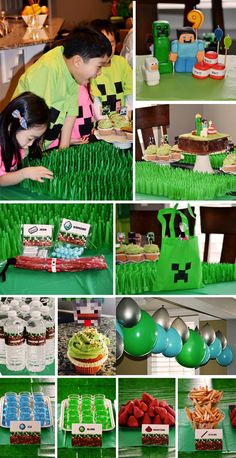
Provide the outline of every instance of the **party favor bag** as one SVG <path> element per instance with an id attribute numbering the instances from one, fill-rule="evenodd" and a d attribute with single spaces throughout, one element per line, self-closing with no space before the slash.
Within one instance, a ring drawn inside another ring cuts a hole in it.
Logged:
<path id="1" fill-rule="evenodd" d="M 181 211 L 177 210 L 177 205 L 173 208 L 171 208 L 160 210 L 157 217 L 162 226 L 162 242 L 160 256 L 157 267 L 157 287 L 159 291 L 168 290 L 190 289 L 202 287 L 202 270 L 198 244 L 198 239 L 196 235 L 190 237 L 188 219 Z M 177 214 L 180 215 L 181 223 L 184 228 L 184 234 L 176 237 L 174 226 L 175 218 Z M 169 225 L 170 237 L 166 236 L 166 220 L 164 215 L 171 214 Z M 190 207 L 189 210 L 191 216 L 195 217 Z"/>

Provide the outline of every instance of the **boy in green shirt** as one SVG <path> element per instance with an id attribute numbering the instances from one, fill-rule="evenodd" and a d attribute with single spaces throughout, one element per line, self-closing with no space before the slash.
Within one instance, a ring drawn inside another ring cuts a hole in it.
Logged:
<path id="1" fill-rule="evenodd" d="M 115 33 L 112 24 L 107 20 L 96 19 L 90 23 L 97 31 L 102 33 L 107 37 L 111 44 L 112 48 L 112 55 L 109 63 L 106 64 L 102 69 L 101 74 L 91 81 L 91 93 L 94 99 L 95 115 L 98 120 L 102 118 L 105 115 L 114 112 L 126 111 L 127 112 L 132 110 L 132 69 L 124 57 L 114 54 L 116 45 Z"/>
<path id="2" fill-rule="evenodd" d="M 101 72 L 102 66 L 106 65 L 111 55 L 112 51 L 109 40 L 102 34 L 89 27 L 79 27 L 74 29 L 65 41 L 62 46 L 58 46 L 49 51 L 37 60 L 20 78 L 14 94 L 14 97 L 26 91 L 30 91 L 44 98 L 50 109 L 50 126 L 45 135 L 45 145 L 46 149 L 55 139 L 60 138 L 60 148 L 64 148 L 70 145 L 71 134 L 74 123 L 78 113 L 78 97 L 79 85 L 83 85 L 88 84 L 90 78 L 96 78 Z"/>

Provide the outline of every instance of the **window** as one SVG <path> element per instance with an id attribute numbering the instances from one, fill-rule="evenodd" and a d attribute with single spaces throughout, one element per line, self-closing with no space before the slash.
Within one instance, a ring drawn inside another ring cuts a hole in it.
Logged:
<path id="1" fill-rule="evenodd" d="M 192 376 L 198 374 L 200 370 L 186 368 L 178 364 L 175 358 L 168 358 L 160 354 L 154 355 L 156 354 L 151 354 L 147 360 L 147 367 L 148 375 L 153 375 L 166 377 L 166 376 L 170 377 L 174 377 L 178 376 L 181 377 L 188 376 Z M 187 325 L 190 329 L 195 329 L 195 327 L 199 325 L 199 316 L 192 316 L 191 319 L 185 321 Z"/>

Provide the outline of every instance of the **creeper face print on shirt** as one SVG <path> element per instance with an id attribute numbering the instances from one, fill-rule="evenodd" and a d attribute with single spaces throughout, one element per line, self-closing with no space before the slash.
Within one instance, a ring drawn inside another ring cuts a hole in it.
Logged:
<path id="1" fill-rule="evenodd" d="M 181 280 L 183 280 L 185 284 L 186 283 L 188 282 L 188 272 L 186 271 L 190 270 L 192 262 L 188 262 L 186 264 L 185 262 L 185 267 L 183 268 L 180 267 L 180 264 L 174 263 L 173 263 L 171 267 L 173 271 L 177 271 L 176 272 L 174 276 L 174 283 L 176 283 Z"/>

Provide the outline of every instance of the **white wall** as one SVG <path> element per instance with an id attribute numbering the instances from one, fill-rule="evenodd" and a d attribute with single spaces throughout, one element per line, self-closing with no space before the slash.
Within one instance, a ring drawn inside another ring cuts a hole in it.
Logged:
<path id="1" fill-rule="evenodd" d="M 101 0 L 51 0 L 53 12 L 53 16 L 65 18 L 64 27 L 72 27 L 77 25 L 81 21 L 90 21 L 94 19 L 99 18 L 107 19 L 111 14 L 111 2 L 104 2 Z"/>

